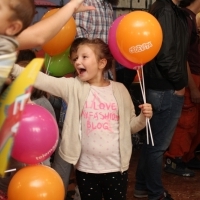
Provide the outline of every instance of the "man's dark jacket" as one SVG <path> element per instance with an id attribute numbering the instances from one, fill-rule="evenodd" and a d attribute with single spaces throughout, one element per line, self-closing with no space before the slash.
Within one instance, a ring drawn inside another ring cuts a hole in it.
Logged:
<path id="1" fill-rule="evenodd" d="M 157 90 L 179 90 L 183 88 L 188 85 L 187 67 L 186 63 L 187 59 L 188 45 L 189 37 L 187 21 L 186 17 L 182 10 L 177 6 L 170 0 L 158 0 L 151 6 L 150 13 L 156 17 L 160 24 L 163 32 L 163 42 L 160 50 L 156 57 L 151 61 L 144 65 L 144 72 L 145 82 L 146 88 Z"/>

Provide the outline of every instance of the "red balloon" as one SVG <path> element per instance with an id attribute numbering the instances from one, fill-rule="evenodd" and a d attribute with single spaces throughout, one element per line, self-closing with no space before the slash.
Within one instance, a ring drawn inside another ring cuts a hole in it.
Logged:
<path id="1" fill-rule="evenodd" d="M 29 164 L 36 164 L 41 162 L 45 160 L 52 155 L 57 145 L 59 137 L 58 127 L 56 121 L 49 111 L 42 107 L 38 105 L 34 104 L 27 104 L 22 115 L 22 119 L 21 119 L 18 131 L 14 139 L 14 143 L 12 151 L 12 157 L 21 162 Z"/>
<path id="2" fill-rule="evenodd" d="M 58 175 L 56 171 L 49 167 L 40 165 L 36 165 L 32 166 L 28 166 L 21 169 L 14 175 L 9 184 L 8 189 L 8 199 L 11 200 L 64 200 L 65 192 L 63 182 L 59 175 Z"/>

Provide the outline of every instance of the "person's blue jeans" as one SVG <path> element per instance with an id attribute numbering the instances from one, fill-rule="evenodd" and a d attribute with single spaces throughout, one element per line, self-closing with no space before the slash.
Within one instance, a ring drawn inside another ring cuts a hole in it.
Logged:
<path id="1" fill-rule="evenodd" d="M 174 94 L 174 90 L 161 91 L 157 91 L 148 89 L 146 93 L 147 102 L 151 104 L 153 108 L 153 116 L 150 121 L 152 133 L 154 141 L 154 147 L 151 143 L 149 144 L 143 144 L 140 157 L 137 168 L 136 175 L 136 181 L 135 190 L 148 190 L 148 196 L 149 200 L 158 200 L 160 196 L 164 193 L 164 189 L 161 178 L 163 161 L 163 155 L 166 150 L 170 144 L 174 131 L 181 113 L 182 108 L 184 100 L 184 96 L 179 96 Z"/>

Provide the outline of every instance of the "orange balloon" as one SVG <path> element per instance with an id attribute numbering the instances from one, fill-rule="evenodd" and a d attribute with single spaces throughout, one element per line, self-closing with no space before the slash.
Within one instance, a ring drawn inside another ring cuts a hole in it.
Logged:
<path id="1" fill-rule="evenodd" d="M 14 175 L 8 187 L 8 200 L 64 200 L 65 193 L 64 186 L 62 180 L 55 170 L 49 167 L 41 165 L 31 165 L 33 166 L 28 166 L 21 169 Z"/>
<path id="2" fill-rule="evenodd" d="M 45 44 L 43 45 L 42 49 L 43 49 L 45 53 L 49 54 L 51 56 L 57 55 L 65 51 L 71 45 L 75 38 L 76 34 L 76 25 L 75 21 L 73 17 L 71 17 L 66 24 L 62 28 L 58 33 L 58 34 Z M 57 12 L 60 9 L 51 9 L 53 10 L 49 10 L 42 18 L 42 20 L 49 17 Z"/>
<path id="3" fill-rule="evenodd" d="M 159 23 L 155 17 L 147 12 L 143 11 L 134 11 L 130 13 L 124 16 L 124 17 L 120 22 L 117 28 L 116 35 L 117 44 L 121 53 L 122 53 L 125 58 L 134 63 L 140 64 L 144 64 L 149 61 L 153 59 L 157 54 L 161 48 L 163 36 L 161 27 Z"/>

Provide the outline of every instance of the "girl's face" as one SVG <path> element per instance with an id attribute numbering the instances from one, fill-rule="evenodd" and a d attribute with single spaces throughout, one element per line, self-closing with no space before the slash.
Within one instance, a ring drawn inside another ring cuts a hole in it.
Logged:
<path id="1" fill-rule="evenodd" d="M 107 63 L 105 59 L 98 60 L 93 49 L 88 45 L 80 45 L 76 53 L 77 54 L 72 55 L 72 60 L 75 68 L 78 74 L 78 76 L 82 81 L 86 81 L 90 83 L 91 84 L 95 84 L 95 83 L 100 81 L 103 77 L 103 70 Z"/>

